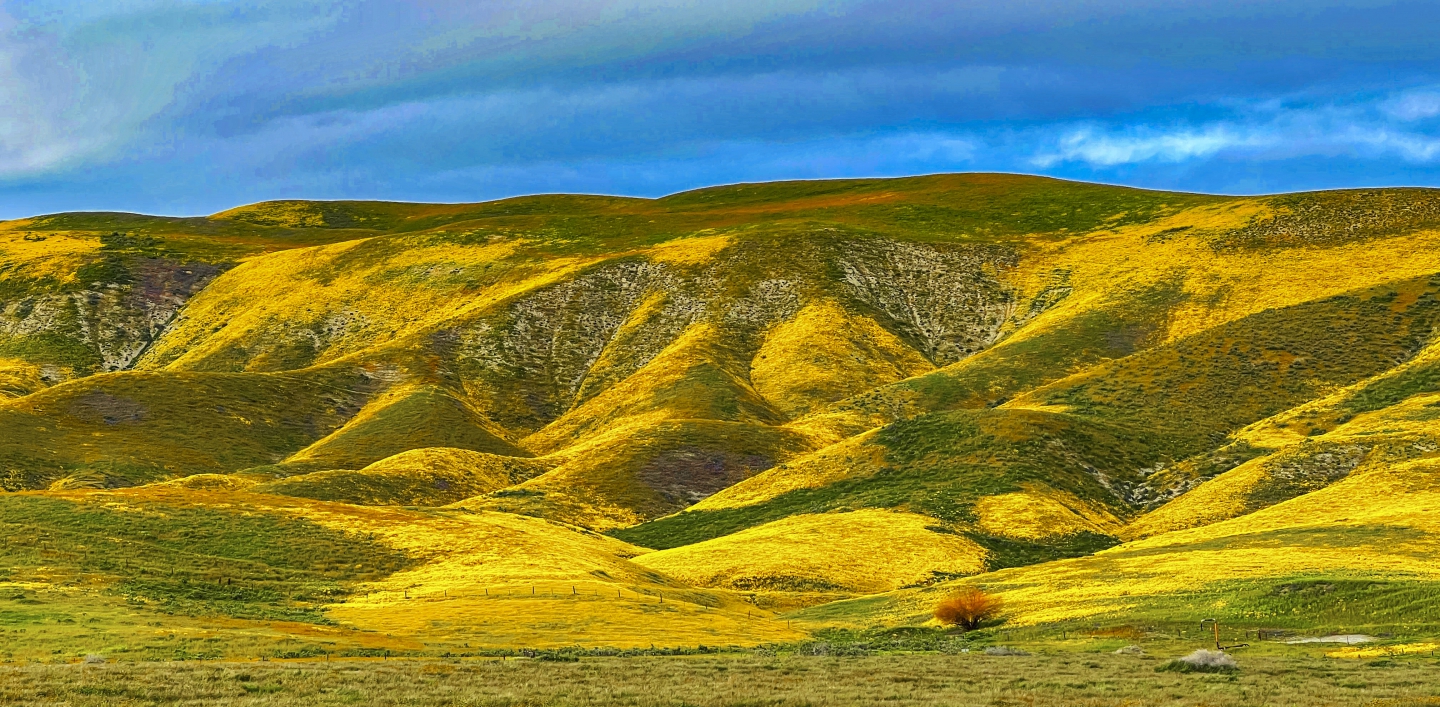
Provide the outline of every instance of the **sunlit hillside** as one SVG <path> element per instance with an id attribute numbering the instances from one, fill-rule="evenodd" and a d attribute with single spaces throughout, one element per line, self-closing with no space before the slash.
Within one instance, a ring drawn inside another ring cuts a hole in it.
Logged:
<path id="1" fill-rule="evenodd" d="M 1318 627 L 1373 633 L 1434 634 L 1440 626 L 1440 577 L 1433 559 L 1440 545 L 1440 470 L 1435 459 L 1421 459 L 1354 473 L 1334 484 L 1250 514 L 1198 528 L 1159 535 L 1083 557 L 999 571 L 962 580 L 818 606 L 801 613 L 800 620 L 818 625 L 928 622 L 933 603 L 960 583 L 974 583 L 1006 599 L 1012 625 L 1056 624 L 1091 625 L 1106 620 L 1145 624 L 1168 623 L 1197 614 L 1219 618 L 1228 625 L 1290 630 Z"/>
<path id="2" fill-rule="evenodd" d="M 485 647 L 742 645 L 794 639 L 817 627 L 924 623 L 936 598 L 970 584 L 1004 595 L 1012 625 L 1175 618 L 1197 604 L 1242 624 L 1440 625 L 1440 580 L 1430 562 L 1438 530 L 1433 475 L 1440 439 L 1440 191 L 1400 188 L 1241 198 L 1165 193 L 1007 174 L 730 185 L 650 199 L 555 195 L 458 205 L 287 201 L 249 205 L 199 219 L 70 213 L 0 223 L 0 520 L 5 529 L 0 610 L 61 627 L 0 647 L 14 655 L 118 648 L 146 656 L 457 651 Z M 179 639 L 146 629 L 161 615 Z M 94 631 L 65 618 L 102 617 Z"/>

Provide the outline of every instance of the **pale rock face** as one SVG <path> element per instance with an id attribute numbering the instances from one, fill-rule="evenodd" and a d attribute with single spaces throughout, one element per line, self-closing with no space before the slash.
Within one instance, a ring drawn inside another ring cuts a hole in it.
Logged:
<path id="1" fill-rule="evenodd" d="M 710 311 L 711 303 L 708 299 L 680 287 L 681 281 L 668 271 L 661 271 L 661 275 L 651 283 L 644 297 L 628 315 L 624 324 L 616 330 L 586 375 L 574 401 L 577 405 L 599 394 L 612 385 L 625 379 L 650 363 L 663 351 L 680 337 L 691 325 L 704 319 Z"/>
<path id="2" fill-rule="evenodd" d="M 1325 485 L 1346 476 L 1361 464 L 1371 447 L 1367 445 L 1350 444 L 1331 447 L 1311 455 L 1278 461 L 1270 470 L 1270 475 L 1277 480 L 1294 483 L 1319 482 Z"/>
<path id="3" fill-rule="evenodd" d="M 500 357 L 511 366 L 531 371 L 540 371 L 565 399 L 574 399 L 586 375 L 651 283 L 660 277 L 664 267 L 636 260 L 608 266 L 544 290 L 513 305 L 510 310 L 511 325 L 500 343 Z"/>
<path id="4" fill-rule="evenodd" d="M 0 304 L 0 338 L 13 340 L 48 335 L 68 338 L 93 352 L 96 360 L 95 372 L 127 370 L 167 329 L 186 302 L 219 274 L 217 266 L 199 263 L 178 263 L 157 259 L 145 259 L 135 268 L 135 283 L 70 292 L 29 296 Z M 58 368 L 52 364 L 45 368 L 58 374 Z"/>
<path id="5" fill-rule="evenodd" d="M 758 282 L 747 292 L 746 296 L 733 302 L 726 311 L 726 319 L 733 322 L 742 323 L 764 327 L 793 317 L 800 309 L 799 285 L 792 279 L 774 278 Z"/>
<path id="6" fill-rule="evenodd" d="M 650 291 L 669 289 L 670 275 L 664 265 L 635 260 L 601 266 L 568 280 L 524 295 L 499 311 L 438 335 L 441 347 L 454 343 L 454 354 L 461 376 L 520 381 L 530 390 L 525 401 L 543 418 L 553 419 L 573 404 L 600 356 Z"/>
<path id="7" fill-rule="evenodd" d="M 1017 265 L 1017 257 L 1010 251 L 988 247 L 951 247 L 943 249 L 925 245 L 891 241 L 857 241 L 849 244 L 839 261 L 844 280 L 856 298 L 887 316 L 896 328 L 917 342 L 921 350 L 937 367 L 954 363 L 989 347 L 999 339 L 1002 327 L 1015 311 L 1016 295 L 1002 280 L 1003 271 Z"/>
<path id="8" fill-rule="evenodd" d="M 688 268 L 638 259 L 598 266 L 568 280 L 523 295 L 499 309 L 436 335 L 435 343 L 454 352 L 457 372 L 467 386 L 491 387 L 498 381 L 527 390 L 520 402 L 546 422 L 644 367 L 693 325 L 706 320 L 721 329 L 725 345 L 740 357 L 757 350 L 769 328 L 791 319 L 815 296 L 842 294 L 877 312 L 880 322 L 914 344 L 928 359 L 941 364 L 952 363 L 992 345 L 1015 310 L 1016 294 L 1002 279 L 1017 257 L 1008 248 L 917 245 L 883 238 L 849 243 L 837 251 L 802 240 L 793 246 L 803 252 L 799 267 L 771 264 L 764 249 L 742 246 L 723 252 L 702 267 Z"/>

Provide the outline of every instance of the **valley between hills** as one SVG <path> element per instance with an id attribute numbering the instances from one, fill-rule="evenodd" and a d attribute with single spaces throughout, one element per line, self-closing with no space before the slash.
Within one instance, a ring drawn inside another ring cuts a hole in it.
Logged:
<path id="1" fill-rule="evenodd" d="M 0 223 L 0 658 L 456 655 L 492 649 L 741 646 L 799 641 L 822 632 L 933 625 L 932 605 L 961 586 L 976 586 L 1005 600 L 1004 631 L 1159 630 L 1218 617 L 1228 629 L 1440 636 L 1440 189 L 1378 189 L 1235 197 L 1160 192 L 1013 175 L 959 174 L 908 178 L 741 184 L 647 199 L 553 194 L 474 204 L 277 201 L 191 218 L 72 212 Z"/>

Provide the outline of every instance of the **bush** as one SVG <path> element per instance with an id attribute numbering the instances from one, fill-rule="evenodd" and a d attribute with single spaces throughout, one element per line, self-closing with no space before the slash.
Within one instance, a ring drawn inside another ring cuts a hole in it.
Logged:
<path id="1" fill-rule="evenodd" d="M 1156 672 L 1179 672 L 1186 673 L 1195 672 L 1216 673 L 1227 672 L 1237 670 L 1238 666 L 1232 657 L 1220 651 L 1212 651 L 1204 649 L 1199 649 L 1184 657 L 1170 661 L 1156 668 Z"/>
<path id="2" fill-rule="evenodd" d="M 966 631 L 978 629 L 983 622 L 999 617 L 1004 604 L 999 597 L 993 597 L 974 587 L 967 587 L 941 601 L 935 608 L 934 617 L 943 624 L 956 626 Z"/>

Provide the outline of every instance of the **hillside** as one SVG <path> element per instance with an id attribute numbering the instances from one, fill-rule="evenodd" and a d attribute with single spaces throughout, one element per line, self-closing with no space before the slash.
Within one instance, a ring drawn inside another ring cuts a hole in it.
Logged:
<path id="1" fill-rule="evenodd" d="M 349 650 L 439 650 L 502 645 L 691 645 L 785 640 L 807 627 L 921 622 L 938 593 L 972 582 L 1006 595 L 1016 624 L 1156 616 L 1210 593 L 1233 608 L 1230 621 L 1280 620 L 1276 586 L 1356 586 L 1376 625 L 1399 620 L 1374 585 L 1403 588 L 1417 617 L 1440 611 L 1440 586 L 1422 559 L 1431 549 L 1431 459 L 1439 451 L 1440 191 L 1390 188 L 1241 198 L 1169 193 L 1010 175 L 966 175 L 733 185 L 649 199 L 553 195 L 454 205 L 275 201 L 188 219 L 105 213 L 62 214 L 0 223 L 0 517 L 13 535 L 0 582 L 64 612 L 104 614 L 116 637 L 163 651 L 134 632 L 156 611 L 186 616 L 199 628 L 223 619 L 245 650 L 328 641 Z M 81 650 L 84 632 L 26 643 L 22 650 Z M 1332 614 L 1288 614 L 1295 627 Z"/>

